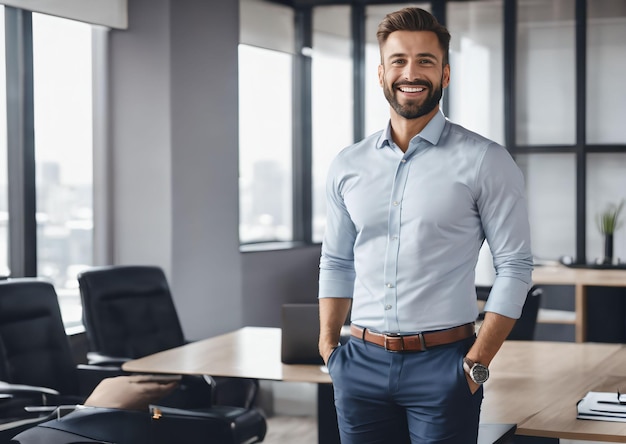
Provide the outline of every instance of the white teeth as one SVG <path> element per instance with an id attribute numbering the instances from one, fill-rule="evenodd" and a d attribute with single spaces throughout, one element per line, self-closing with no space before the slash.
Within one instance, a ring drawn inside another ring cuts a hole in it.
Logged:
<path id="1" fill-rule="evenodd" d="M 415 92 L 420 92 L 424 90 L 424 88 L 410 87 L 401 87 L 400 90 L 404 92 L 410 93 Z"/>

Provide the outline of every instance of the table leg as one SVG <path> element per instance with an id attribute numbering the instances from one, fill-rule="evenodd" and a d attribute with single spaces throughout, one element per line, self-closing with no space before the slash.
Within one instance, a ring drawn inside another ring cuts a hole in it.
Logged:
<path id="1" fill-rule="evenodd" d="M 587 286 L 579 283 L 575 285 L 575 309 L 576 315 L 575 330 L 576 342 L 586 342 L 587 316 Z"/>
<path id="2" fill-rule="evenodd" d="M 334 402 L 334 394 L 332 384 L 318 384 L 318 444 L 340 444 L 336 412 Z"/>

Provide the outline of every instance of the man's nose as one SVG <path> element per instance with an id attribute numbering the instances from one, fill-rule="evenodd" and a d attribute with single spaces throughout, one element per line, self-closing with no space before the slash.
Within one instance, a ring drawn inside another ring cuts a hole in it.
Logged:
<path id="1" fill-rule="evenodd" d="M 406 81 L 408 81 L 412 82 L 420 78 L 420 71 L 418 66 L 414 63 L 411 62 L 406 64 L 403 71 L 403 76 Z"/>

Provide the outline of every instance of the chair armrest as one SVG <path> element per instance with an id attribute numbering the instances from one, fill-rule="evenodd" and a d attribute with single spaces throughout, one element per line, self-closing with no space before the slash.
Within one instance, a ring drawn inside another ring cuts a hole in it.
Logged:
<path id="1" fill-rule="evenodd" d="M 131 360 L 130 358 L 124 357 L 118 357 L 106 355 L 99 352 L 92 352 L 87 352 L 87 358 L 88 364 L 97 365 L 112 365 L 121 367 L 123 363 Z"/>
<path id="2" fill-rule="evenodd" d="M 39 395 L 58 396 L 61 394 L 56 390 L 45 387 L 17 384 L 13 384 L 0 381 L 0 394 L 5 395 L 9 395 L 2 398 L 9 398 L 15 395 L 21 395 L 25 396 L 34 395 Z"/>

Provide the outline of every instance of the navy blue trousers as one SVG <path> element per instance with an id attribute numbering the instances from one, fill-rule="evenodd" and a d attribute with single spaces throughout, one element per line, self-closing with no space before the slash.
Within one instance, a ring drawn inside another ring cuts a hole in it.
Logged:
<path id="1" fill-rule="evenodd" d="M 483 388 L 472 394 L 466 379 L 462 360 L 476 338 L 432 348 L 422 352 L 389 352 L 378 346 L 353 337 L 346 344 L 334 350 L 329 359 L 328 366 L 333 383 L 339 429 L 342 444 L 465 444 L 476 443 L 483 392 Z"/>

